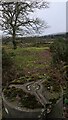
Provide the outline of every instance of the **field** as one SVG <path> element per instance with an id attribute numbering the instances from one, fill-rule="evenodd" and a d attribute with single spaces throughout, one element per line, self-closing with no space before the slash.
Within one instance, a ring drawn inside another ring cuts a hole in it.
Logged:
<path id="1" fill-rule="evenodd" d="M 62 75 L 60 72 L 60 68 L 58 67 L 59 68 L 52 66 L 52 54 L 50 50 L 50 45 L 52 44 L 53 40 L 51 42 L 51 40 L 45 43 L 44 40 L 42 43 L 38 41 L 28 42 L 28 39 L 25 43 L 21 42 L 23 43 L 18 42 L 18 44 L 17 49 L 14 50 L 12 46 L 11 42 L 7 43 L 8 44 L 3 44 L 3 48 L 7 55 L 5 56 L 3 61 L 5 61 L 5 63 L 3 64 L 7 65 L 3 68 L 4 72 L 6 71 L 6 74 L 5 72 L 4 75 L 4 80 L 5 82 L 7 78 L 7 83 L 9 80 L 9 82 L 15 79 L 17 79 L 21 77 L 25 77 L 25 79 L 30 80 L 46 79 L 45 78 L 45 76 L 50 77 L 54 80 L 58 82 L 60 81 L 60 83 L 63 82 Z M 8 55 L 7 62 L 5 58 L 5 57 Z M 5 70 L 7 69 L 7 71 Z M 9 79 L 10 77 L 10 81 Z"/>
<path id="2" fill-rule="evenodd" d="M 26 76 L 35 75 L 41 74 L 41 75 L 46 73 L 47 70 L 49 66 L 50 62 L 48 62 L 52 59 L 51 58 L 49 50 L 49 47 L 25 47 L 21 48 L 18 46 L 19 47 L 15 50 L 14 50 L 8 46 L 4 45 L 4 48 L 6 51 L 10 56 L 14 63 L 16 67 L 19 71 L 20 73 L 21 71 L 21 74 Z"/>
<path id="3" fill-rule="evenodd" d="M 13 57 L 14 62 L 15 62 L 18 69 L 23 70 L 24 74 L 32 73 L 30 74 L 34 73 L 39 74 L 36 72 L 42 72 L 42 74 L 45 73 L 41 70 L 46 70 L 44 69 L 48 67 L 50 62 L 48 61 L 50 61 L 50 57 L 49 48 L 47 47 L 43 47 L 39 48 L 35 47 L 28 47 L 26 48 L 17 48 L 17 50 L 13 51 L 14 50 L 9 50 L 10 52 L 8 53 L 12 55 L 10 56 Z"/>
<path id="4" fill-rule="evenodd" d="M 54 41 L 52 40 L 53 41 L 43 42 L 38 42 L 37 44 L 37 41 L 29 42 L 21 42 L 17 41 L 17 49 L 14 50 L 11 42 L 3 43 L 3 53 L 2 51 L 3 57 L 3 88 L 8 85 L 12 83 L 13 84 L 20 84 L 20 85 L 25 83 L 26 86 L 26 83 L 30 83 L 31 84 L 30 87 L 32 90 L 32 93 L 34 89 L 36 89 L 36 86 L 30 82 L 32 82 L 32 81 L 39 85 L 41 79 L 41 82 L 43 86 L 43 96 L 42 95 L 42 93 L 37 93 L 37 95 L 41 95 L 41 99 L 40 97 L 39 101 L 43 99 L 43 97 L 44 95 L 44 99 L 48 98 L 48 101 L 53 102 L 51 103 L 55 104 L 57 100 L 61 97 L 63 90 L 64 86 L 65 87 L 66 83 L 63 77 L 65 77 L 62 75 L 62 71 L 61 67 L 63 67 L 63 64 L 58 64 L 58 66 L 54 65 L 53 63 L 53 59 L 52 52 L 50 48 L 50 47 Z M 30 107 L 27 103 L 25 98 L 25 100 L 22 104 L 24 105 L 22 106 L 27 106 L 27 104 L 29 108 Z M 12 92 L 11 96 L 6 96 L 9 97 L 13 100 L 12 95 L 13 97 L 13 93 Z M 32 102 L 32 106 L 34 101 L 35 103 L 36 101 L 34 98 L 33 101 L 31 96 L 31 98 Z M 36 90 L 35 92 L 35 96 L 37 97 L 36 95 Z M 7 93 L 6 95 L 8 95 Z M 33 108 L 33 106 L 31 107 Z M 32 85 L 32 88 L 31 87 Z M 29 92 L 29 89 L 28 90 Z M 29 104 L 29 101 L 28 102 Z M 44 101 L 43 102 L 44 104 Z"/>

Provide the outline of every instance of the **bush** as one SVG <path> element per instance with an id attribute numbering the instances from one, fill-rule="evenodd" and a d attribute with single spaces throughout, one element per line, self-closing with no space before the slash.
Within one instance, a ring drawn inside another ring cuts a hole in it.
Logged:
<path id="1" fill-rule="evenodd" d="M 7 68 L 11 67 L 12 63 L 13 65 L 11 58 L 6 52 L 3 47 L 2 52 L 2 65 L 3 69 L 7 69 L 5 68 L 9 69 Z"/>
<path id="2" fill-rule="evenodd" d="M 10 55 L 6 52 L 4 48 L 3 47 L 2 54 L 2 85 L 5 86 L 9 84 L 11 80 L 12 82 L 13 78 L 14 80 L 16 76 L 16 69 L 13 61 L 11 57 L 11 55 Z"/>
<path id="3" fill-rule="evenodd" d="M 52 56 L 53 60 L 52 58 L 53 62 L 52 60 L 53 65 L 56 65 L 57 68 L 61 68 L 59 69 L 62 75 L 63 79 L 66 79 L 64 80 L 68 81 L 68 41 L 63 39 L 62 37 L 61 39 L 59 39 L 53 42 L 55 43 L 51 44 L 50 49 L 52 53 Z M 68 82 L 66 82 L 67 86 L 68 89 Z"/>
<path id="4" fill-rule="evenodd" d="M 51 44 L 50 49 L 52 53 L 53 61 L 54 64 L 61 63 L 62 61 L 66 63 L 67 63 L 68 59 L 68 42 L 67 44 L 66 40 L 64 40 L 61 38 L 62 39 L 55 40 L 53 44 Z"/>

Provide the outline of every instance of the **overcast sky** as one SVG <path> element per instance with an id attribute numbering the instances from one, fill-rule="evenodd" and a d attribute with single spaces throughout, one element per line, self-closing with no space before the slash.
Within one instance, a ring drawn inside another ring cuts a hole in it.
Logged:
<path id="1" fill-rule="evenodd" d="M 37 18 L 38 17 L 46 22 L 47 22 L 50 27 L 44 30 L 45 31 L 41 34 L 44 35 L 55 33 L 66 32 L 66 1 L 68 0 L 46 0 L 49 1 L 49 8 L 44 10 L 42 9 L 41 11 L 37 11 L 35 14 Z"/>
<path id="2" fill-rule="evenodd" d="M 49 8 L 44 10 L 39 11 L 36 13 L 36 17 L 37 16 L 47 22 L 50 27 L 47 29 L 45 29 L 45 32 L 44 30 L 43 35 L 48 34 L 57 33 L 62 32 L 66 32 L 66 0 L 55 0 L 57 1 L 53 0 L 49 0 L 47 1 L 51 1 L 49 5 Z"/>

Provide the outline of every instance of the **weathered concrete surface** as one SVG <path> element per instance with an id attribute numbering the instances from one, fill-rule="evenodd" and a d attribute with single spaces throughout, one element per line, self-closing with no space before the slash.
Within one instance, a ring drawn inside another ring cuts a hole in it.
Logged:
<path id="1" fill-rule="evenodd" d="M 13 106 L 12 104 L 7 101 L 6 102 L 6 98 L 5 100 L 3 95 L 4 107 L 7 108 L 8 112 L 10 116 L 8 117 L 15 118 L 38 118 L 38 117 L 41 113 L 43 109 L 34 109 L 34 110 L 23 108 L 22 109 L 18 107 Z"/>
<path id="2" fill-rule="evenodd" d="M 61 98 L 55 105 L 52 110 L 50 114 L 47 115 L 48 118 L 59 118 L 60 119 L 61 118 L 62 120 L 63 116 L 63 98 Z"/>
<path id="3" fill-rule="evenodd" d="M 45 105 L 49 102 L 46 98 L 46 97 L 43 96 L 42 91 L 43 87 L 40 80 L 36 82 L 32 82 L 26 83 L 22 85 L 17 85 L 13 84 L 9 86 L 11 87 L 14 86 L 14 87 L 23 89 L 25 92 L 35 95 L 39 102 L 45 107 Z M 29 91 L 27 87 L 28 87 L 28 85 L 30 89 Z M 37 89 L 37 86 L 39 86 L 39 89 Z M 34 88 L 34 86 L 35 86 L 35 87 Z"/>
<path id="4" fill-rule="evenodd" d="M 3 94 L 3 97 L 4 107 L 7 108 L 8 111 L 11 117 L 20 118 L 38 118 L 38 115 L 39 117 L 44 109 L 40 108 L 35 109 L 31 109 L 23 108 L 19 107 L 16 105 L 13 106 L 13 104 L 5 99 L 4 96 Z M 22 89 L 26 92 L 32 94 L 34 94 L 38 100 L 43 106 L 44 104 L 44 108 L 46 103 L 47 103 L 46 99 L 45 99 L 40 91 L 42 91 L 42 85 L 40 85 L 40 82 L 35 82 L 37 83 L 33 82 L 29 82 L 31 83 L 27 83 L 22 85 L 17 85 L 13 84 L 9 86 L 11 87 L 14 86 L 14 87 Z M 40 88 L 38 90 L 35 88 L 33 87 L 37 85 L 38 86 L 39 84 Z M 27 89 L 27 86 L 30 86 L 30 90 Z"/>
<path id="5" fill-rule="evenodd" d="M 34 94 L 38 100 L 44 107 L 44 109 L 31 109 L 33 110 L 25 108 L 21 108 L 16 105 L 17 106 L 13 106 L 13 104 L 8 101 L 3 97 L 4 105 L 5 109 L 6 107 L 7 109 L 8 110 L 11 117 L 20 118 L 38 118 L 38 116 L 40 116 L 42 112 L 42 110 L 46 109 L 46 104 L 48 104 L 49 103 L 47 94 L 47 90 L 45 91 L 45 95 L 44 97 L 43 91 L 43 87 L 41 83 L 42 83 L 42 81 L 38 81 L 36 82 L 32 82 L 26 83 L 22 85 L 19 85 L 11 84 L 10 87 L 14 86 L 14 87 L 23 89 L 26 93 Z M 63 110 L 62 112 L 63 101 L 61 100 L 58 101 L 60 102 L 57 102 L 53 109 L 51 113 L 46 116 L 46 111 L 45 113 L 45 117 L 52 118 L 58 118 L 56 117 L 61 118 L 62 118 Z M 37 88 L 38 84 L 40 86 L 38 90 Z"/>

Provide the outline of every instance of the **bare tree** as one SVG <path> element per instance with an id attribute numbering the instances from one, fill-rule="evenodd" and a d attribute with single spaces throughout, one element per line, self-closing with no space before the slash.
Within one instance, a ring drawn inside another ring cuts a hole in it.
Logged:
<path id="1" fill-rule="evenodd" d="M 41 19 L 35 18 L 31 18 L 31 15 L 29 14 L 34 13 L 35 9 L 48 8 L 48 3 L 42 0 L 43 1 L 37 0 L 39 1 L 35 0 L 34 1 L 32 0 L 33 1 L 29 0 L 31 1 L 27 0 L 23 0 L 20 2 L 2 2 L 1 6 L 1 10 L 2 14 L 1 13 L 0 18 L 2 18 L 2 22 L 0 24 L 1 25 L 3 30 L 9 34 L 11 34 L 13 39 L 12 40 L 14 48 L 14 50 L 17 46 L 16 47 L 16 43 L 15 39 L 16 35 L 23 35 L 29 33 L 29 34 L 34 33 L 41 32 L 39 31 L 43 28 L 46 28 L 47 26 L 48 25 L 44 24 L 44 21 L 39 20 Z"/>

